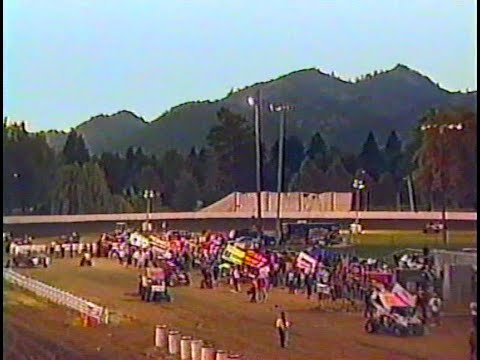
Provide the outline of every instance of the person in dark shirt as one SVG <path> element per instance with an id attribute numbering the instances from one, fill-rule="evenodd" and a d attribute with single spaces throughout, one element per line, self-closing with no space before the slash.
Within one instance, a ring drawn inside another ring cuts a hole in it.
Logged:
<path id="1" fill-rule="evenodd" d="M 215 261 L 212 266 L 213 284 L 214 286 L 218 286 L 218 284 L 220 273 L 220 269 L 217 261 Z"/>
<path id="2" fill-rule="evenodd" d="M 364 299 L 364 306 L 365 304 L 364 313 L 364 317 L 367 318 L 368 318 L 372 317 L 374 309 L 374 307 L 372 302 L 371 297 L 373 293 L 373 289 L 370 287 L 366 289 Z"/>
<path id="3" fill-rule="evenodd" d="M 313 291 L 314 284 L 314 280 L 312 274 L 307 274 L 305 280 L 307 296 L 307 299 L 310 299 L 312 295 Z"/>
<path id="4" fill-rule="evenodd" d="M 416 306 L 420 309 L 421 315 L 422 324 L 426 325 L 428 319 L 427 314 L 427 305 L 428 303 L 426 293 L 422 290 L 420 290 L 417 297 L 417 302 Z"/>

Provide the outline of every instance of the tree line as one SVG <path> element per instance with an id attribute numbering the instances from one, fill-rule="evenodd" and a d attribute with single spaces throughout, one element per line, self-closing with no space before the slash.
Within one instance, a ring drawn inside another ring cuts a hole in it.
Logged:
<path id="1" fill-rule="evenodd" d="M 3 123 L 3 148 L 4 214 L 76 214 L 130 212 L 144 212 L 147 206 L 143 196 L 144 190 L 153 190 L 156 195 L 152 201 L 153 211 L 191 211 L 210 204 L 235 191 L 244 192 L 255 191 L 255 162 L 254 133 L 250 122 L 242 116 L 222 107 L 217 114 L 217 123 L 209 132 L 205 147 L 192 149 L 186 156 L 172 149 L 159 156 L 147 153 L 141 148 L 130 147 L 124 154 L 106 152 L 99 155 L 91 155 L 81 134 L 72 129 L 61 153 L 55 153 L 48 145 L 44 134 L 27 132 L 24 123 Z M 476 113 L 463 110 L 430 111 L 420 119 L 411 140 L 405 145 L 395 131 L 391 132 L 385 144 L 379 145 L 373 131 L 369 133 L 359 154 L 347 153 L 328 144 L 320 132 L 315 132 L 305 145 L 298 137 L 287 135 L 285 140 L 284 191 L 321 192 L 351 192 L 353 179 L 361 177 L 366 185 L 361 201 L 361 207 L 370 210 L 398 210 L 409 208 L 409 200 L 414 199 L 415 210 L 439 210 L 444 197 L 450 209 L 476 209 Z M 263 191 L 277 191 L 278 141 L 269 148 L 262 143 Z M 460 130 L 451 124 L 462 124 Z M 428 129 L 420 129 L 425 124 L 429 124 Z"/>

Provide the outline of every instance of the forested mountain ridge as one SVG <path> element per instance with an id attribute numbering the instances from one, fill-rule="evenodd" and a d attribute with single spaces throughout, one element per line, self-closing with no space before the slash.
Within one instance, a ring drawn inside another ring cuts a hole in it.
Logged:
<path id="1" fill-rule="evenodd" d="M 125 153 L 129 146 L 143 147 L 146 152 L 160 155 L 170 148 L 186 153 L 194 146 L 198 148 L 205 146 L 206 135 L 217 120 L 216 113 L 223 107 L 245 116 L 250 122 L 253 114 L 245 99 L 260 89 L 265 102 L 281 102 L 293 105 L 295 110 L 288 115 L 288 135 L 295 135 L 305 143 L 318 130 L 330 144 L 345 151 L 358 151 L 369 131 L 374 129 L 379 141 L 383 143 L 391 131 L 395 130 L 403 139 L 408 139 L 419 118 L 430 108 L 459 107 L 476 108 L 476 92 L 449 92 L 422 74 L 403 65 L 397 65 L 391 70 L 369 74 L 351 81 L 341 80 L 333 74 L 326 74 L 317 69 L 307 69 L 296 71 L 269 81 L 259 83 L 231 92 L 221 100 L 189 102 L 174 107 L 151 122 L 147 122 L 131 112 L 124 111 L 111 115 L 96 116 L 75 128 L 83 136 L 92 154 L 99 154 L 104 151 Z M 278 117 L 265 110 L 263 114 L 263 139 L 269 146 L 277 139 Z M 67 135 L 49 133 L 47 137 L 50 144 L 60 150 Z"/>

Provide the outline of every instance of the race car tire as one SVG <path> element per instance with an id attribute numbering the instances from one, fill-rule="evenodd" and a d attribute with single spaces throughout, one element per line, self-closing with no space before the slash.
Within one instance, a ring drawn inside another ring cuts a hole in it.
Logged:
<path id="1" fill-rule="evenodd" d="M 398 337 L 404 336 L 408 333 L 408 329 L 402 328 L 404 327 L 394 325 L 393 330 L 393 334 L 396 336 L 400 336 Z"/>
<path id="2" fill-rule="evenodd" d="M 421 325 L 414 325 L 411 329 L 412 335 L 416 336 L 420 336 L 424 335 L 424 327 Z"/>

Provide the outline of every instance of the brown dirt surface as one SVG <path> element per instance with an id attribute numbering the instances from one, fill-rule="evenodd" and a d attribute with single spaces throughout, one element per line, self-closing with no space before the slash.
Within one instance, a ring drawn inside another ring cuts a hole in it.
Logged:
<path id="1" fill-rule="evenodd" d="M 367 335 L 363 329 L 364 321 L 359 314 L 325 313 L 314 309 L 316 302 L 301 295 L 288 295 L 285 290 L 274 289 L 267 304 L 249 304 L 244 288 L 241 294 L 233 293 L 225 286 L 212 290 L 199 289 L 199 281 L 196 277 L 192 286 L 170 289 L 174 299 L 171 304 L 157 303 L 144 303 L 134 294 L 137 289 L 138 270 L 124 268 L 111 260 L 95 259 L 95 266 L 91 268 L 80 268 L 78 259 L 54 260 L 52 267 L 48 269 L 32 269 L 23 271 L 34 277 L 108 307 L 118 315 L 128 315 L 133 319 L 128 332 L 131 344 L 153 342 L 153 327 L 158 324 L 166 324 L 181 331 L 184 335 L 191 335 L 214 343 L 215 347 L 243 353 L 248 359 L 275 360 L 374 360 L 378 359 L 403 360 L 459 360 L 468 358 L 469 317 L 446 317 L 441 327 L 432 329 L 432 334 L 420 337 L 397 338 L 385 335 Z M 291 346 L 287 349 L 279 348 L 274 323 L 277 314 L 276 303 L 288 312 L 291 323 Z"/>
<path id="2" fill-rule="evenodd" d="M 3 349 L 3 360 L 83 360 L 89 359 L 104 360 L 112 359 L 125 360 L 147 359 L 146 353 L 150 352 L 151 338 L 140 324 L 132 324 L 128 326 L 100 326 L 96 328 L 88 328 L 82 327 L 78 315 L 64 308 L 46 302 L 22 290 L 8 286 L 4 288 Z M 128 341 L 133 333 L 133 341 Z M 137 336 L 143 332 L 144 336 Z"/>

